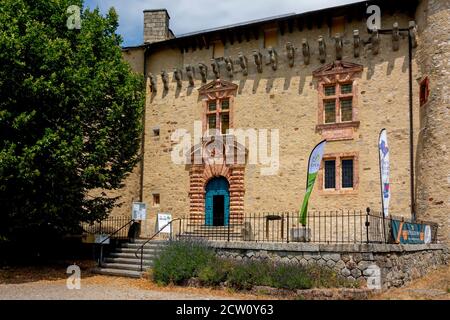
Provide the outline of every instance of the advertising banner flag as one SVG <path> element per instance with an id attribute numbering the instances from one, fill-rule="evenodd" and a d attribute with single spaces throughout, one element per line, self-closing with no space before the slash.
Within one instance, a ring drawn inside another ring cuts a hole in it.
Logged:
<path id="1" fill-rule="evenodd" d="M 389 178 L 390 172 L 389 151 L 389 147 L 387 139 L 387 133 L 386 129 L 383 129 L 380 134 L 379 141 L 379 151 L 380 171 L 381 185 L 382 205 L 385 218 L 389 216 L 389 204 L 391 196 L 390 189 L 390 182 Z"/>
<path id="2" fill-rule="evenodd" d="M 392 220 L 392 236 L 397 244 L 430 244 L 432 241 L 432 234 L 430 225 L 410 223 L 402 221 L 396 220 Z"/>
<path id="3" fill-rule="evenodd" d="M 309 200 L 318 172 L 320 168 L 324 152 L 324 149 L 326 144 L 326 140 L 324 140 L 315 147 L 311 153 L 308 164 L 308 171 L 306 191 L 302 206 L 300 210 L 300 222 L 304 227 L 306 224 L 308 205 Z"/>

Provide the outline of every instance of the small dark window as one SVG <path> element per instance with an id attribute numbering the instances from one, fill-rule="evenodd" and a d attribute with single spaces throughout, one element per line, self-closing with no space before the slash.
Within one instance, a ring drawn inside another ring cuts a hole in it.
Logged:
<path id="1" fill-rule="evenodd" d="M 344 99 L 346 100 L 341 100 L 341 122 L 352 121 L 352 99 Z"/>
<path id="2" fill-rule="evenodd" d="M 212 114 L 214 115 L 209 115 L 208 118 L 208 128 L 211 129 L 216 129 L 216 114 Z"/>
<path id="3" fill-rule="evenodd" d="M 352 93 L 352 86 L 354 86 L 350 83 L 348 84 L 342 84 L 341 87 L 341 94 L 348 94 Z"/>
<path id="4" fill-rule="evenodd" d="M 153 128 L 152 131 L 153 129 L 153 133 L 155 137 L 159 137 L 160 135 L 160 128 Z"/>
<path id="5" fill-rule="evenodd" d="M 422 106 L 428 102 L 429 92 L 429 78 L 427 77 L 423 79 L 420 84 L 420 106 Z"/>
<path id="6" fill-rule="evenodd" d="M 336 187 L 336 161 L 334 160 L 326 160 L 325 163 L 325 178 L 324 185 L 325 189 L 335 189 Z"/>
<path id="7" fill-rule="evenodd" d="M 223 100 L 222 103 L 222 110 L 229 110 L 229 100 Z"/>
<path id="8" fill-rule="evenodd" d="M 227 113 L 222 113 L 221 116 L 221 124 L 222 134 L 226 134 L 228 129 L 229 129 L 229 114 Z"/>
<path id="9" fill-rule="evenodd" d="M 216 102 L 214 101 L 215 102 L 210 102 L 209 105 L 209 111 L 216 111 Z"/>
<path id="10" fill-rule="evenodd" d="M 353 176 L 353 159 L 345 159 L 347 160 L 342 160 L 342 188 L 353 188 L 354 181 Z"/>
<path id="11" fill-rule="evenodd" d="M 160 205 L 160 194 L 153 194 L 153 207 L 159 207 Z"/>
<path id="12" fill-rule="evenodd" d="M 328 96 L 334 96 L 336 93 L 336 87 L 334 86 L 325 86 L 325 95 Z"/>
<path id="13" fill-rule="evenodd" d="M 327 101 L 324 103 L 325 115 L 325 123 L 335 123 L 336 121 L 336 111 L 335 100 L 330 100 L 332 101 Z"/>

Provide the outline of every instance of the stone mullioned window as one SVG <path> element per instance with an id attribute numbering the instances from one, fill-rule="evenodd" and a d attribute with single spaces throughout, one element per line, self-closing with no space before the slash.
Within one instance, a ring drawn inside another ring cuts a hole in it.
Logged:
<path id="1" fill-rule="evenodd" d="M 354 194 L 358 191 L 359 177 L 358 170 L 359 158 L 357 152 L 348 152 L 344 153 L 324 154 L 322 165 L 318 177 L 318 183 L 320 194 Z"/>
<path id="2" fill-rule="evenodd" d="M 318 122 L 316 130 L 321 133 L 323 138 L 330 141 L 335 140 L 351 140 L 360 123 L 358 119 L 358 88 L 356 78 L 362 71 L 363 67 L 357 64 L 341 61 L 336 61 L 320 68 L 313 72 L 313 75 L 318 81 L 317 85 L 318 89 Z"/>

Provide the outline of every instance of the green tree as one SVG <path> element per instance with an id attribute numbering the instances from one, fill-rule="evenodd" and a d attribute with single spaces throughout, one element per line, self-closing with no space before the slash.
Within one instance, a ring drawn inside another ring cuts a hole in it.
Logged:
<path id="1" fill-rule="evenodd" d="M 133 73 L 129 65 L 123 60 L 120 45 L 122 41 L 120 36 L 115 33 L 118 25 L 118 16 L 112 7 L 105 17 L 98 11 L 81 10 L 81 29 L 68 30 L 67 21 L 70 15 L 66 9 L 71 5 L 77 5 L 82 9 L 83 0 L 1 0 L 0 13 L 0 238 L 12 240 L 18 237 L 46 232 L 59 234 L 74 231 L 82 221 L 92 221 L 104 218 L 117 203 L 117 198 L 112 198 L 97 190 L 112 190 L 120 188 L 123 180 L 137 163 L 144 101 L 144 78 Z"/>

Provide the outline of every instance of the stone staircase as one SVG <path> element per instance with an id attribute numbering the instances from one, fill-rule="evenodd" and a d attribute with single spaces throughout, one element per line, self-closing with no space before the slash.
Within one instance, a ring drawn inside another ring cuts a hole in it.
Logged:
<path id="1" fill-rule="evenodd" d="M 153 261 L 159 251 L 166 247 L 168 245 L 168 241 L 162 240 L 153 240 L 144 246 L 143 265 L 143 273 L 140 269 L 140 253 L 137 258 L 135 254 L 146 240 L 142 239 L 136 239 L 134 243 L 127 242 L 123 244 L 114 251 L 109 254 L 104 260 L 100 268 L 95 269 L 94 273 L 103 275 L 124 277 L 141 278 L 144 272 L 153 266 Z"/>
<path id="2" fill-rule="evenodd" d="M 216 227 L 201 225 L 187 225 L 187 226 L 182 234 L 177 236 L 180 238 L 189 239 L 189 238 L 194 239 L 212 240 L 223 241 L 227 241 L 229 237 L 231 241 L 242 241 L 242 225 L 235 225 L 231 226 L 229 231 L 227 226 Z"/>

